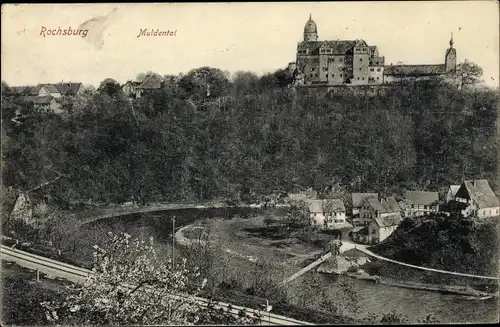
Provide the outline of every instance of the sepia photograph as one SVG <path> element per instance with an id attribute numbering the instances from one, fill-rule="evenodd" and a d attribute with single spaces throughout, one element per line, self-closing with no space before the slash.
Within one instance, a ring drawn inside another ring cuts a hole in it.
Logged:
<path id="1" fill-rule="evenodd" d="M 38 4 L 1 4 L 1 218 L 0 321 L 1 326 L 212 325 L 368 325 L 499 324 L 500 232 L 500 61 L 499 2 L 495 0 L 470 1 L 374 1 Z"/>

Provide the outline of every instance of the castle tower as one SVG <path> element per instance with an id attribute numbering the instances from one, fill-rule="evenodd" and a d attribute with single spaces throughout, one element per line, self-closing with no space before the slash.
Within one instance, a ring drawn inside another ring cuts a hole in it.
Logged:
<path id="1" fill-rule="evenodd" d="M 454 73 L 456 70 L 456 49 L 452 47 L 454 43 L 453 40 L 453 32 L 449 43 L 451 47 L 447 49 L 445 57 L 445 71 L 448 73 Z"/>
<path id="2" fill-rule="evenodd" d="M 304 41 L 317 41 L 318 38 L 317 27 L 316 23 L 312 20 L 311 15 L 310 15 L 309 19 L 306 23 L 304 29 Z"/>

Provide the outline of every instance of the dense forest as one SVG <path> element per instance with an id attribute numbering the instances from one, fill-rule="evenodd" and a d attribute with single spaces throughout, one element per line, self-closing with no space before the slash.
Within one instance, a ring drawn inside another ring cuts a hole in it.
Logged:
<path id="1" fill-rule="evenodd" d="M 112 79 L 105 79 L 96 90 L 89 88 L 76 97 L 62 97 L 63 114 L 35 110 L 20 97 L 8 95 L 8 85 L 2 82 L 2 184 L 15 190 L 32 191 L 43 184 L 39 195 L 52 204 L 65 207 L 77 203 L 109 203 L 163 201 L 200 201 L 218 199 L 253 201 L 264 195 L 308 189 L 324 190 L 335 185 L 349 191 L 377 191 L 383 194 L 399 194 L 404 189 L 423 189 L 436 190 L 443 186 L 460 183 L 463 178 L 487 178 L 495 189 L 499 186 L 496 173 L 498 149 L 497 123 L 499 103 L 498 90 L 483 88 L 458 88 L 438 81 L 407 82 L 389 89 L 382 95 L 323 96 L 314 91 L 287 87 L 289 77 L 284 70 L 259 77 L 253 73 L 241 72 L 229 77 L 219 69 L 203 67 L 178 76 L 164 76 L 161 89 L 148 92 L 139 99 L 130 100 L 123 93 L 118 83 Z"/>

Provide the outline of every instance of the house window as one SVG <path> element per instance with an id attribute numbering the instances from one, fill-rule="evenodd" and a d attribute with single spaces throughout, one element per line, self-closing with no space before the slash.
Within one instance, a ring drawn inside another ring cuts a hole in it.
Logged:
<path id="1" fill-rule="evenodd" d="M 343 62 L 343 60 L 344 59 L 340 58 L 340 62 Z"/>
<path id="2" fill-rule="evenodd" d="M 322 67 L 323 71 L 327 71 L 328 69 L 328 67 Z"/>
<path id="3" fill-rule="evenodd" d="M 357 77 L 358 80 L 361 78 Z"/>
<path id="4" fill-rule="evenodd" d="M 335 76 L 332 72 L 332 78 Z"/>
<path id="5" fill-rule="evenodd" d="M 318 74 L 315 74 L 315 77 L 318 77 Z"/>
<path id="6" fill-rule="evenodd" d="M 382 70 L 379 68 L 377 68 L 377 72 L 380 72 Z"/>
<path id="7" fill-rule="evenodd" d="M 379 77 L 375 78 L 378 80 L 379 80 Z"/>
<path id="8" fill-rule="evenodd" d="M 370 71 L 373 72 L 374 70 L 374 68 L 370 68 Z"/>
<path id="9" fill-rule="evenodd" d="M 325 77 L 328 78 L 328 74 L 329 73 L 325 74 Z M 333 77 L 333 76 L 332 75 L 332 77 Z"/>
<path id="10" fill-rule="evenodd" d="M 342 77 L 343 76 L 341 72 L 340 77 Z"/>
<path id="11" fill-rule="evenodd" d="M 360 62 L 364 61 L 362 60 L 364 59 L 360 58 Z"/>
<path id="12" fill-rule="evenodd" d="M 366 79 L 364 78 L 363 76 L 362 80 Z"/>
<path id="13" fill-rule="evenodd" d="M 313 74 L 311 72 L 310 77 L 313 77 Z"/>
<path id="14" fill-rule="evenodd" d="M 315 68 L 313 67 L 312 66 L 311 71 L 315 71 Z"/>
<path id="15" fill-rule="evenodd" d="M 362 69 L 360 66 L 359 70 L 361 71 Z"/>

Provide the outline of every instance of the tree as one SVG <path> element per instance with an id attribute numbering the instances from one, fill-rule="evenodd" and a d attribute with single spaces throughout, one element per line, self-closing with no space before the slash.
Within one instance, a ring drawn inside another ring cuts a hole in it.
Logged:
<path id="1" fill-rule="evenodd" d="M 116 97 L 121 94 L 123 94 L 120 84 L 115 80 L 111 78 L 107 78 L 101 82 L 99 87 L 96 91 L 100 94 L 106 94 L 110 96 L 111 97 Z"/>
<path id="2" fill-rule="evenodd" d="M 465 87 L 472 86 L 481 82 L 482 82 L 481 78 L 483 74 L 483 70 L 480 66 L 473 62 L 469 61 L 466 58 L 465 61 L 457 66 L 457 74 L 461 80 L 461 87 Z"/>
<path id="3" fill-rule="evenodd" d="M 212 304 L 205 307 L 198 303 L 194 296 L 203 288 L 190 283 L 195 279 L 197 272 L 187 268 L 186 260 L 177 261 L 173 268 L 171 260 L 163 262 L 156 257 L 152 238 L 147 242 L 132 238 L 126 233 L 115 235 L 110 232 L 110 238 L 103 247 L 95 246 L 93 273 L 83 285 L 72 285 L 67 298 L 63 301 L 42 302 L 48 320 L 59 324 L 112 325 L 118 324 L 135 325 L 159 325 L 240 323 L 256 323 L 260 318 L 239 317 L 234 319 L 228 312 L 219 310 Z"/>

